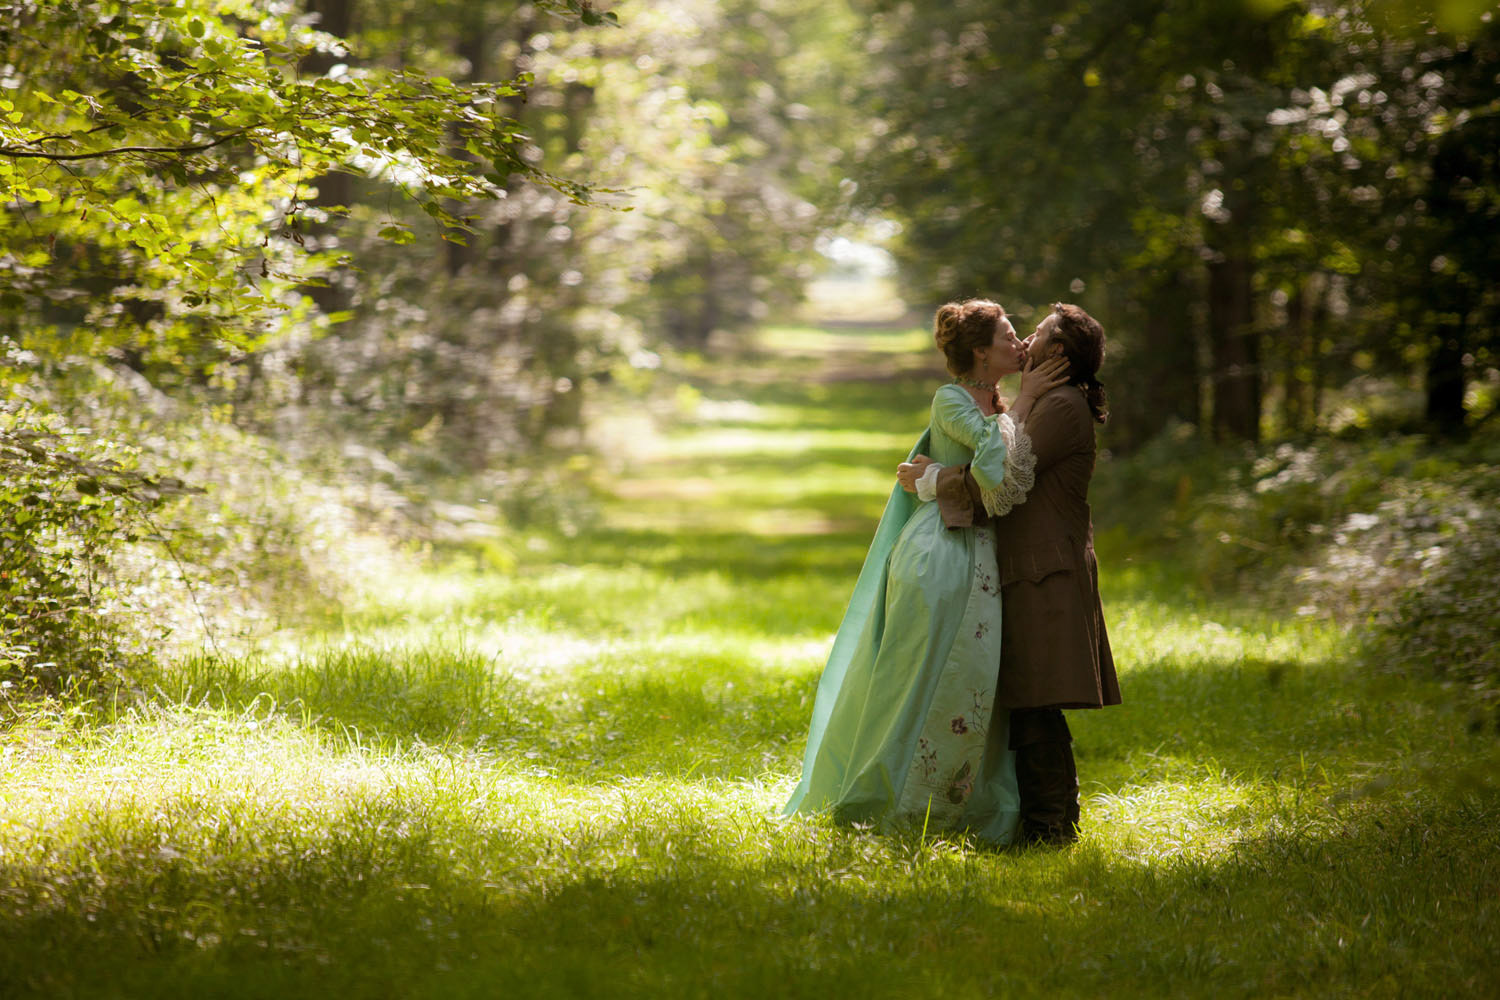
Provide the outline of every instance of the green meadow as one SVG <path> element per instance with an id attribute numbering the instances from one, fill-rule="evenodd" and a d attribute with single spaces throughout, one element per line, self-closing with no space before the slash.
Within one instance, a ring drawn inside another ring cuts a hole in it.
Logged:
<path id="1" fill-rule="evenodd" d="M 394 567 L 340 614 L 270 636 L 256 652 L 170 661 L 125 693 L 10 703 L 0 738 L 0 997 L 466 997 L 1495 996 L 1500 948 L 1500 738 L 1439 686 L 1368 669 L 1350 635 L 1324 622 L 1200 592 L 1169 557 L 1122 547 L 1153 510 L 1098 510 L 1103 598 L 1126 704 L 1114 710 L 1071 713 L 1084 799 L 1084 837 L 1072 850 L 986 850 L 950 834 L 891 836 L 778 814 L 796 779 L 817 677 L 898 463 L 923 426 L 936 372 L 923 333 L 775 329 L 732 361 L 671 360 L 657 420 L 630 406 L 599 415 L 600 456 L 557 481 L 575 507 L 566 525 L 448 544 L 421 563 Z"/>

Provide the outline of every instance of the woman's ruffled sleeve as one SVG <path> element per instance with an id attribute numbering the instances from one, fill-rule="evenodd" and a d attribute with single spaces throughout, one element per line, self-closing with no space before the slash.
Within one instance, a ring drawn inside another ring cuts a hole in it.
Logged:
<path id="1" fill-rule="evenodd" d="M 986 511 L 992 516 L 1003 516 L 1024 501 L 1034 485 L 1036 460 L 1029 437 L 1008 414 L 983 415 L 966 391 L 959 386 L 943 386 L 934 398 L 933 411 L 934 423 L 949 436 L 974 451 L 969 469 L 979 487 Z"/>

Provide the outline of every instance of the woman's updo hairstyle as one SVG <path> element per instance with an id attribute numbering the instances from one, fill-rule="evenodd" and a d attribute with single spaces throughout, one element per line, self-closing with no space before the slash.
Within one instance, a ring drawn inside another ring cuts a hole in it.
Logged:
<path id="1" fill-rule="evenodd" d="M 982 298 L 946 303 L 937 310 L 934 322 L 934 341 L 944 355 L 947 371 L 956 376 L 964 375 L 974 368 L 974 350 L 991 347 L 1000 318 L 1006 315 L 1004 309 L 997 303 Z"/>
<path id="2" fill-rule="evenodd" d="M 1104 423 L 1108 417 L 1106 391 L 1096 375 L 1105 356 L 1105 334 L 1101 324 L 1079 306 L 1057 302 L 1052 308 L 1057 320 L 1051 339 L 1052 343 L 1061 345 L 1068 364 L 1069 384 L 1077 385 L 1083 392 L 1096 422 Z"/>

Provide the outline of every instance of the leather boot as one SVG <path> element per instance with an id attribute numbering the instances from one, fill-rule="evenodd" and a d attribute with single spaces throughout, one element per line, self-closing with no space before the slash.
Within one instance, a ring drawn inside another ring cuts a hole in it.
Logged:
<path id="1" fill-rule="evenodd" d="M 1071 735 L 1060 710 L 1054 709 L 1013 710 L 1010 747 L 1015 753 L 1021 820 L 1018 840 L 1022 843 L 1062 846 L 1077 841 L 1080 816 L 1077 773 L 1071 747 Z"/>

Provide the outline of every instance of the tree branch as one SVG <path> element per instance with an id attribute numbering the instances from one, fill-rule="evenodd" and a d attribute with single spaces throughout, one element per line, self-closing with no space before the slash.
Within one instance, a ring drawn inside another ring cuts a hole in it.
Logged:
<path id="1" fill-rule="evenodd" d="M 163 154 L 178 155 L 206 151 L 245 134 L 249 129 L 242 129 L 222 136 L 211 142 L 189 146 L 169 147 L 125 146 L 85 153 L 63 154 L 32 151 L 10 147 L 0 147 L 0 156 L 16 159 L 25 158 L 38 158 L 56 162 L 88 160 L 128 154 Z"/>

